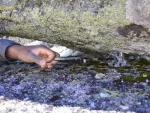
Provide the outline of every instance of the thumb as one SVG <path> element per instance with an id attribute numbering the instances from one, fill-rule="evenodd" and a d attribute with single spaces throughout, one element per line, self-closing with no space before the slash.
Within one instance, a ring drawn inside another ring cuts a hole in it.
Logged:
<path id="1" fill-rule="evenodd" d="M 38 61 L 37 63 L 42 69 L 43 67 L 43 69 L 47 67 L 47 64 L 45 59 L 42 59 Z"/>
<path id="2" fill-rule="evenodd" d="M 32 53 L 32 58 L 33 62 L 37 64 L 42 68 L 46 68 L 46 62 L 45 58 L 39 57 L 41 56 L 37 56 L 33 54 Z"/>

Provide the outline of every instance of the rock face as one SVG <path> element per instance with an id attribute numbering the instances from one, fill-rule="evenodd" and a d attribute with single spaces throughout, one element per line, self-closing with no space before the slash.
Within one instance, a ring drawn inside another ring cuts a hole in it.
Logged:
<path id="1" fill-rule="evenodd" d="M 111 1 L 116 1 L 114 0 L 102 0 L 96 1 L 98 0 L 91 0 L 93 1 L 89 0 L 23 0 L 25 1 L 17 0 L 0 0 L 0 4 L 3 5 L 11 6 L 19 3 L 23 3 L 26 7 L 31 7 L 33 8 L 37 6 L 39 7 L 43 5 L 43 4 L 47 4 L 54 7 L 55 8 L 64 9 L 66 11 L 78 10 L 83 11 L 89 11 L 97 13 L 95 12 L 97 12 L 107 5 L 109 5 L 113 2 Z"/>
<path id="2" fill-rule="evenodd" d="M 150 51 L 149 46 L 150 39 L 144 40 L 140 38 L 135 40 L 124 38 L 117 32 L 117 27 L 128 25 L 128 21 L 125 18 L 125 4 L 126 0 L 67 0 L 10 0 L 8 1 L 4 0 L 0 0 L 0 34 L 7 36 L 14 36 L 39 40 L 51 43 L 56 43 L 68 47 L 82 51 L 89 54 L 89 55 L 101 57 L 101 53 L 107 53 L 115 49 L 128 50 L 139 54 L 139 51 L 150 55 Z M 131 45 L 137 45 L 135 48 Z M 139 46 L 138 44 L 142 44 Z"/>
<path id="3" fill-rule="evenodd" d="M 0 4 L 3 5 L 11 6 L 16 4 L 17 0 L 0 0 Z"/>
<path id="4" fill-rule="evenodd" d="M 126 9 L 126 13 L 127 19 L 128 19 L 132 22 L 139 25 L 143 25 L 149 27 L 150 27 L 150 0 L 128 0 L 127 2 Z"/>
<path id="5" fill-rule="evenodd" d="M 28 0 L 24 1 L 18 0 L 11 0 L 7 1 L 1 0 L 0 12 L 0 33 L 4 35 L 9 35 L 23 37 L 27 38 L 40 40 L 52 43 L 57 43 L 69 47 L 78 49 L 86 52 L 91 54 L 96 53 L 96 54 L 104 51 L 107 51 L 115 47 L 121 46 L 124 41 L 120 40 L 114 28 L 114 26 L 110 24 L 115 24 L 122 20 L 126 16 L 123 16 L 124 11 L 122 8 L 122 2 L 118 2 L 118 5 L 115 5 L 117 0 L 99 0 L 101 1 L 93 0 L 94 1 L 86 0 L 56 0 L 58 1 L 50 0 Z M 113 26 L 108 28 L 107 24 L 108 25 Z M 115 13 L 111 13 L 114 9 Z M 115 18 L 112 21 L 112 16 Z M 118 22 L 112 22 L 117 20 Z"/>

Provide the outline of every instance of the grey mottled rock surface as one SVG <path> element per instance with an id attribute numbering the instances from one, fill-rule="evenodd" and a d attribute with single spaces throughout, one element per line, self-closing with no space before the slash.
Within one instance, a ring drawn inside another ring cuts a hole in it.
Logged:
<path id="1" fill-rule="evenodd" d="M 127 3 L 126 7 L 126 11 L 127 19 L 128 19 L 132 22 L 139 25 L 143 25 L 149 27 L 150 27 L 150 0 L 128 0 Z"/>
<path id="2" fill-rule="evenodd" d="M 71 63 L 63 62 L 56 65 L 54 69 L 50 70 L 42 70 L 35 65 L 31 65 L 18 62 L 13 63 L 1 62 L 0 73 L 0 111 L 3 113 L 47 113 L 57 113 L 60 111 L 66 113 L 78 113 L 82 112 L 87 113 L 126 113 L 124 112 L 150 113 L 148 112 L 150 105 L 150 93 L 149 86 L 150 88 L 150 83 L 149 79 L 150 73 L 148 69 L 150 69 L 150 65 L 144 65 L 139 67 L 138 63 L 136 68 L 131 66 L 117 69 L 108 67 L 102 60 L 97 66 L 94 62 L 92 63 L 83 64 L 76 61 Z M 103 75 L 99 77 L 96 77 L 98 73 L 103 73 Z"/>

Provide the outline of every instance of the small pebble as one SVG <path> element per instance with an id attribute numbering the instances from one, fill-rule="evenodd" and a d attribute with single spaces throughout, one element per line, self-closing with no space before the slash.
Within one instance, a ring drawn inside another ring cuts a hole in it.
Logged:
<path id="1" fill-rule="evenodd" d="M 119 107 L 123 110 L 128 110 L 130 108 L 127 106 L 120 105 Z"/>
<path id="2" fill-rule="evenodd" d="M 96 79 L 100 79 L 106 75 L 102 73 L 97 73 L 95 76 Z"/>
<path id="3" fill-rule="evenodd" d="M 106 98 L 111 97 L 111 95 L 107 93 L 100 93 L 100 97 L 102 98 Z"/>

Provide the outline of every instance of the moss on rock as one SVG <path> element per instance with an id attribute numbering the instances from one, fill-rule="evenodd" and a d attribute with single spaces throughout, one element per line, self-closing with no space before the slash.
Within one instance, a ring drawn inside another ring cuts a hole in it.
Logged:
<path id="1" fill-rule="evenodd" d="M 103 1 L 98 1 L 96 0 L 92 2 L 88 1 L 89 2 L 82 0 L 77 1 L 80 2 L 92 4 L 98 4 L 94 7 L 98 7 L 101 4 L 105 4 L 105 6 L 99 8 L 97 13 L 93 12 L 90 8 L 87 8 L 87 10 L 80 10 L 83 8 L 80 6 L 79 10 L 75 9 L 71 11 L 66 11 L 65 7 L 66 5 L 62 9 L 62 11 L 58 4 L 58 8 L 54 7 L 54 3 L 46 1 L 46 0 L 41 2 L 40 0 L 33 1 L 31 0 L 25 0 L 27 1 L 22 1 L 18 2 L 15 6 L 18 10 L 11 15 L 11 17 L 3 14 L 0 17 L 1 21 L 4 18 L 8 18 L 12 20 L 14 24 L 10 23 L 5 26 L 5 31 L 0 31 L 0 33 L 6 34 L 8 35 L 24 37 L 34 39 L 42 40 L 47 42 L 56 43 L 57 43 L 74 48 L 82 49 L 88 53 L 92 51 L 98 52 L 107 51 L 108 51 L 114 48 L 121 48 L 124 44 L 125 41 L 120 38 L 121 37 L 116 31 L 116 30 L 118 26 L 122 26 L 128 24 L 128 22 L 125 18 L 125 0 L 113 0 L 107 4 L 102 2 L 105 2 Z M 68 5 L 67 1 L 63 1 L 59 2 Z M 75 1 L 68 1 L 69 2 L 77 2 Z M 36 3 L 40 4 L 40 6 L 35 4 Z M 57 0 L 56 3 L 58 2 Z"/>

